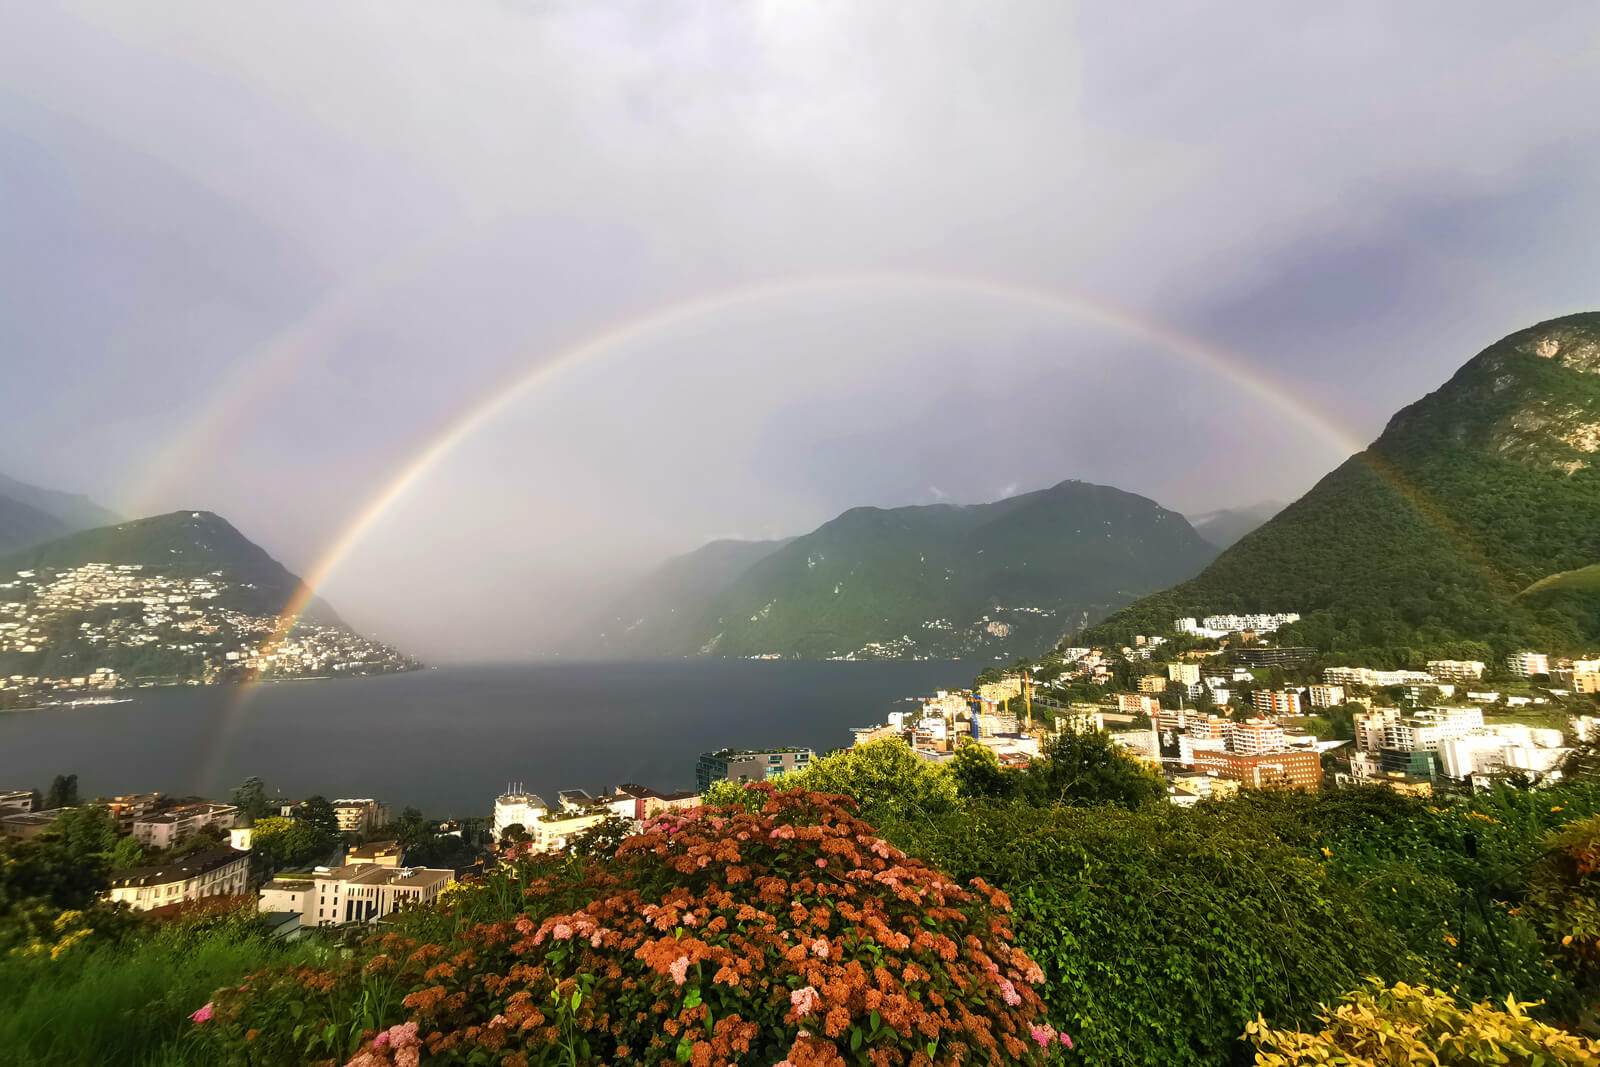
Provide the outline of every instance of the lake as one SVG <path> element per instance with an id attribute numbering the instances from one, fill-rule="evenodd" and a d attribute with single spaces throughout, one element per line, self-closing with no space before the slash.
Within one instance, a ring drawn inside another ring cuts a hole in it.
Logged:
<path id="1" fill-rule="evenodd" d="M 263 685 L 247 693 L 229 686 L 134 690 L 129 703 L 0 714 L 0 790 L 47 787 L 55 774 L 77 773 L 83 797 L 153 791 L 223 797 L 246 776 L 258 775 L 281 796 L 377 797 L 394 809 L 413 804 L 432 816 L 486 816 L 507 784 L 519 783 L 553 803 L 560 788 L 599 790 L 630 781 L 664 790 L 693 787 L 697 754 L 722 747 L 807 746 L 820 752 L 849 744 L 849 727 L 881 722 L 902 698 L 967 685 L 983 665 L 952 662 L 874 663 L 696 660 L 646 663 L 574 663 L 440 668 L 395 675 Z"/>

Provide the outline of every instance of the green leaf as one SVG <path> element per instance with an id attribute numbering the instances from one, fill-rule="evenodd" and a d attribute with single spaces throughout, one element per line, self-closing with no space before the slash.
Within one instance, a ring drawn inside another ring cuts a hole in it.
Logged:
<path id="1" fill-rule="evenodd" d="M 850 1046 L 852 1051 L 859 1050 L 863 1040 L 863 1036 L 861 1030 L 853 1027 L 851 1031 Z"/>
<path id="2" fill-rule="evenodd" d="M 582 992 L 576 989 L 571 996 L 571 1010 L 576 1011 L 581 1003 L 582 999 Z"/>
<path id="3" fill-rule="evenodd" d="M 694 1042 L 691 1038 L 685 1035 L 680 1040 L 675 1051 L 675 1060 L 686 1063 L 690 1061 Z"/>

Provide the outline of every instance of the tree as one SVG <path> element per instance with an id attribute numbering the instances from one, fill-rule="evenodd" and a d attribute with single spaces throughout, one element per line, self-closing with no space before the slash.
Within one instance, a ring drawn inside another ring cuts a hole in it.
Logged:
<path id="1" fill-rule="evenodd" d="M 1081 731 L 1069 729 L 1058 734 L 1048 742 L 1042 757 L 1019 774 L 1017 794 L 1037 804 L 1065 804 L 1079 806 L 1110 804 L 1131 808 L 1166 798 L 1166 787 L 1159 774 L 1117 746 L 1106 732 L 1099 730 Z"/>
<path id="2" fill-rule="evenodd" d="M 115 821 L 105 809 L 100 807 L 73 807 L 59 815 L 43 835 L 62 843 L 71 855 L 86 858 L 95 857 L 102 858 L 108 863 L 118 843 L 118 835 Z"/>
<path id="3" fill-rule="evenodd" d="M 962 745 L 957 751 L 951 763 L 959 795 L 963 797 L 985 797 L 1000 798 L 1010 795 L 1014 784 L 1014 774 L 1002 768 L 994 751 L 987 746 L 973 741 Z"/>
<path id="4" fill-rule="evenodd" d="M 232 791 L 231 802 L 252 821 L 266 816 L 269 810 L 263 780 L 256 776 L 251 776 Z"/>
<path id="5" fill-rule="evenodd" d="M 145 849 L 135 837 L 127 836 L 119 839 L 111 854 L 110 865 L 112 871 L 126 870 L 144 865 L 146 857 Z"/>
<path id="6" fill-rule="evenodd" d="M 252 847 L 259 859 L 264 872 L 269 874 L 288 867 L 303 866 L 324 857 L 332 845 L 332 835 L 323 834 L 308 820 L 269 817 L 257 821 L 252 832 Z"/>
<path id="7" fill-rule="evenodd" d="M 78 775 L 57 775 L 45 796 L 43 807 L 47 810 L 75 806 L 79 803 L 78 794 Z"/>
<path id="8" fill-rule="evenodd" d="M 329 800 L 319 794 L 307 798 L 294 811 L 295 818 L 305 821 L 317 830 L 331 838 L 339 833 L 337 817 Z"/>
<path id="9" fill-rule="evenodd" d="M 806 770 L 784 776 L 779 782 L 784 789 L 798 788 L 813 792 L 845 794 L 855 799 L 869 819 L 889 813 L 900 815 L 943 813 L 958 804 L 955 776 L 949 767 L 923 760 L 900 738 L 885 738 L 813 761 Z"/>

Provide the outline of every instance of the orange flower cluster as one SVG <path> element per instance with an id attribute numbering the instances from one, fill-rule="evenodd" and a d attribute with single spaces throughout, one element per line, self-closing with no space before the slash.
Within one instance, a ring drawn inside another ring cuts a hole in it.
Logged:
<path id="1" fill-rule="evenodd" d="M 365 964 L 351 963 L 347 982 L 407 980 L 406 1017 L 382 1022 L 413 1025 L 430 1062 L 653 1064 L 674 1062 L 709 1067 L 738 1063 L 803 1067 L 921 1065 L 987 1062 L 1044 1063 L 1063 1053 L 1066 1041 L 1041 1019 L 1041 969 L 1013 944 L 1006 897 L 978 881 L 966 887 L 878 839 L 847 798 L 757 787 L 765 793 L 760 810 L 702 808 L 660 816 L 623 842 L 612 859 L 565 864 L 527 886 L 522 911 L 457 930 L 448 946 L 379 938 Z M 360 1064 L 385 1063 L 396 1051 L 374 1031 L 357 1048 Z"/>

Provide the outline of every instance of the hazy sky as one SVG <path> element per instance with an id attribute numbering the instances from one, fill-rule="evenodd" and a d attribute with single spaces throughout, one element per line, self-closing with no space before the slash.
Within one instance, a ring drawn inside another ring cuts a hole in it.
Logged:
<path id="1" fill-rule="evenodd" d="M 130 515 L 184 508 L 215 509 L 297 571 L 307 573 L 374 498 L 463 415 L 573 347 L 687 301 L 694 310 L 624 334 L 530 386 L 412 482 L 332 571 L 323 592 L 351 622 L 434 659 L 532 653 L 621 577 L 712 537 L 799 533 L 851 505 L 977 501 L 1074 477 L 1122 486 L 1188 512 L 1296 495 L 1482 346 L 1534 320 L 1600 306 L 1600 9 L 1588 2 L 1344 4 L 788 3 L 175 2 L 0 0 L 0 352 L 4 361 L 0 472 L 91 496 Z M 1060 295 L 1061 305 L 1006 295 L 1019 289 Z"/>

